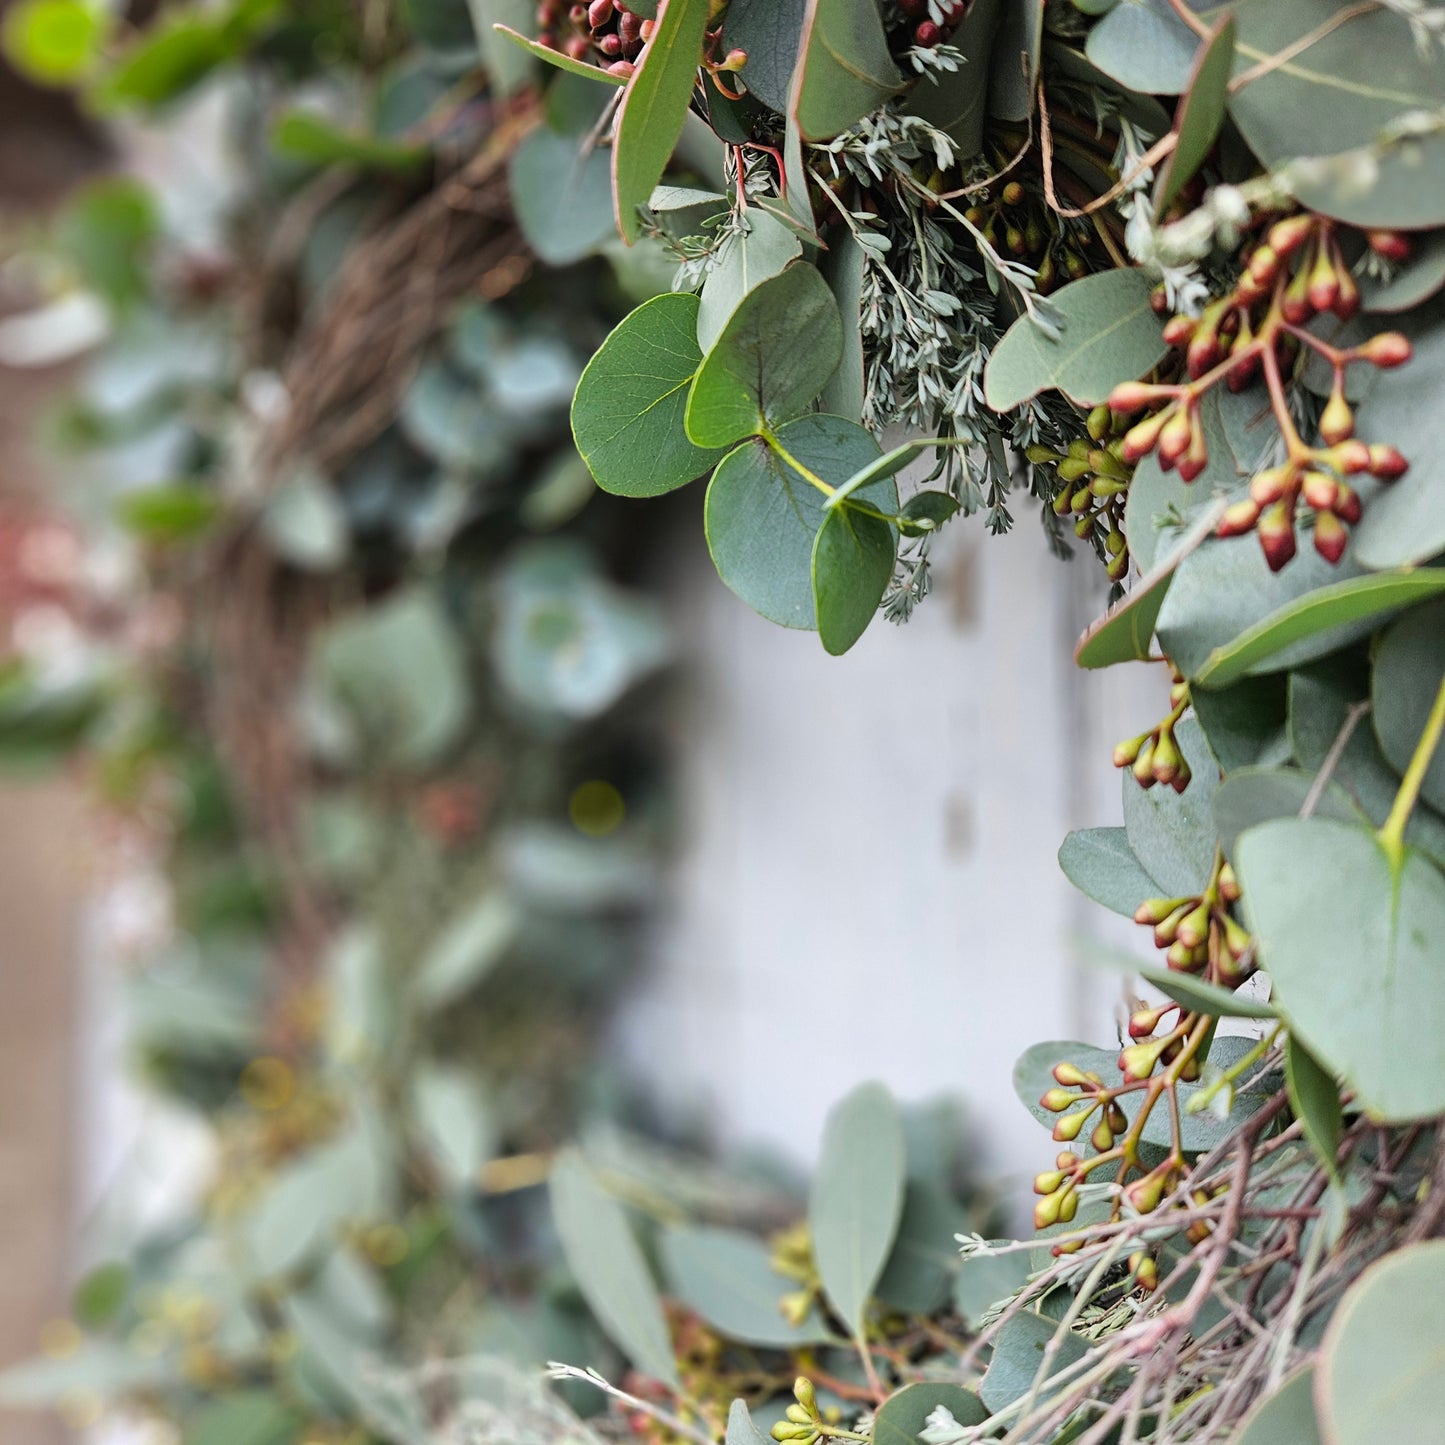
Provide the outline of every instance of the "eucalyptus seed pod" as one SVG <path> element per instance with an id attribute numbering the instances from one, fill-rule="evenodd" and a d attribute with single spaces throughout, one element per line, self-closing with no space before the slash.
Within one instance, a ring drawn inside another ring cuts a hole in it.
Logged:
<path id="1" fill-rule="evenodd" d="M 1303 475 L 1301 487 L 1301 494 L 1306 503 L 1317 511 L 1333 512 L 1337 498 L 1340 485 L 1334 478 L 1323 472 L 1309 471 Z"/>
<path id="2" fill-rule="evenodd" d="M 1346 548 L 1348 541 L 1348 534 L 1344 525 L 1334 513 L 1323 512 L 1317 515 L 1312 535 L 1313 544 L 1317 553 L 1332 565 L 1338 563 Z"/>
<path id="3" fill-rule="evenodd" d="M 1036 1194 L 1043 1196 L 1049 1196 L 1059 1189 L 1067 1176 L 1062 1170 L 1044 1171 L 1037 1175 L 1033 1182 L 1033 1189 Z"/>
<path id="4" fill-rule="evenodd" d="M 1315 218 L 1308 214 L 1299 214 L 1280 221 L 1271 226 L 1267 235 L 1267 244 L 1281 257 L 1291 257 L 1312 235 L 1316 226 Z"/>
<path id="5" fill-rule="evenodd" d="M 1092 1082 L 1092 1076 L 1087 1074 L 1072 1063 L 1064 1061 L 1055 1065 L 1052 1070 L 1053 1076 L 1058 1083 L 1067 1087 L 1079 1088 L 1086 1087 Z"/>
<path id="6" fill-rule="evenodd" d="M 1319 433 L 1323 440 L 1332 445 L 1342 442 L 1353 436 L 1355 425 L 1354 414 L 1344 395 L 1342 374 L 1337 376 L 1319 422 Z"/>
<path id="7" fill-rule="evenodd" d="M 1125 382 L 1113 387 L 1106 404 L 1113 413 L 1122 416 L 1126 416 L 1138 411 L 1149 405 L 1158 395 L 1158 389 L 1146 383 L 1140 382 Z"/>
<path id="8" fill-rule="evenodd" d="M 1059 1113 L 1071 1107 L 1076 1101 L 1078 1097 L 1075 1093 L 1063 1088 L 1056 1088 L 1046 1091 L 1039 1101 L 1040 1107 L 1050 1112 Z"/>
<path id="9" fill-rule="evenodd" d="M 1355 349 L 1355 356 L 1382 369 L 1392 369 L 1409 361 L 1413 354 L 1412 344 L 1406 336 L 1399 332 L 1384 332 L 1372 337 Z"/>
<path id="10" fill-rule="evenodd" d="M 1365 469 L 1378 479 L 1387 481 L 1396 479 L 1407 471 L 1409 464 L 1403 455 L 1394 447 L 1387 444 L 1371 444 L 1368 448 L 1368 465 Z"/>
<path id="11" fill-rule="evenodd" d="M 1260 543 L 1271 571 L 1279 571 L 1293 558 L 1297 550 L 1292 507 L 1289 501 L 1282 499 L 1265 508 L 1261 513 L 1256 528 Z"/>
<path id="12" fill-rule="evenodd" d="M 796 1400 L 804 1409 L 808 1411 L 811 1418 L 817 1418 L 817 1404 L 815 1387 L 810 1378 L 805 1376 L 799 1376 L 795 1381 L 793 1392 Z"/>
<path id="13" fill-rule="evenodd" d="M 1071 1142 L 1076 1139 L 1087 1121 L 1097 1107 L 1091 1103 L 1071 1114 L 1065 1115 L 1057 1120 L 1052 1132 L 1054 1140 L 1060 1142 Z"/>
<path id="14" fill-rule="evenodd" d="M 1155 741 L 1152 734 L 1146 738 L 1133 763 L 1132 770 L 1136 781 L 1146 789 L 1153 786 L 1155 781 L 1153 770 L 1153 757 L 1155 749 Z"/>

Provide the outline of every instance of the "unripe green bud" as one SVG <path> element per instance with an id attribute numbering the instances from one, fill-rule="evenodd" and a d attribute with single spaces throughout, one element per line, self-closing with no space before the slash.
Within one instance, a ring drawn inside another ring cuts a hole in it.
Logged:
<path id="1" fill-rule="evenodd" d="M 1134 738 L 1120 743 L 1116 745 L 1113 754 L 1113 763 L 1116 768 L 1121 768 L 1129 766 L 1135 762 L 1144 744 L 1150 740 L 1152 735 L 1148 733 L 1143 733 Z"/>
<path id="2" fill-rule="evenodd" d="M 786 1421 L 779 1421 L 772 1428 L 770 1433 L 774 1440 L 780 1442 L 801 1442 L 813 1439 L 817 1432 L 812 1424 L 799 1424 Z"/>
<path id="3" fill-rule="evenodd" d="M 1124 557 L 1126 542 L 1125 534 L 1116 527 L 1110 531 L 1105 541 L 1105 548 L 1109 557 L 1126 561 Z"/>
<path id="4" fill-rule="evenodd" d="M 1095 1150 L 1102 1153 L 1112 1148 L 1114 1141 L 1114 1132 L 1109 1126 L 1107 1111 L 1094 1129 L 1091 1135 L 1090 1141 Z"/>
<path id="5" fill-rule="evenodd" d="M 1072 483 L 1077 481 L 1089 474 L 1090 469 L 1086 458 L 1075 458 L 1071 456 L 1066 458 L 1058 464 L 1058 474 L 1063 481 Z"/>
<path id="6" fill-rule="evenodd" d="M 817 1418 L 817 1404 L 815 1387 L 810 1378 L 805 1376 L 800 1376 L 795 1380 L 793 1391 L 796 1400 L 809 1414 L 810 1418 Z"/>
<path id="7" fill-rule="evenodd" d="M 1116 1135 L 1122 1135 L 1128 1127 L 1128 1119 L 1119 1103 L 1111 1101 L 1106 1110 L 1106 1116 L 1111 1128 Z"/>
<path id="8" fill-rule="evenodd" d="M 1055 1162 L 1057 1168 L 1071 1173 L 1075 1170 L 1080 1162 L 1079 1156 L 1068 1150 L 1058 1152 Z"/>
<path id="9" fill-rule="evenodd" d="M 1207 940 L 1208 934 L 1210 910 L 1207 904 L 1201 902 L 1198 906 L 1186 915 L 1179 923 L 1177 933 L 1178 940 L 1191 949 L 1196 948 Z"/>
<path id="10" fill-rule="evenodd" d="M 1146 789 L 1154 785 L 1153 759 L 1155 748 L 1155 741 L 1152 735 L 1146 738 L 1134 761 L 1132 770 L 1136 781 Z"/>
<path id="11" fill-rule="evenodd" d="M 1170 784 L 1178 774 L 1180 768 L 1183 764 L 1183 759 L 1171 732 L 1161 731 L 1157 739 L 1154 751 L 1152 772 L 1155 782 Z"/>
<path id="12" fill-rule="evenodd" d="M 1190 899 L 1183 902 L 1155 927 L 1153 935 L 1155 946 L 1159 948 L 1166 948 L 1175 942 L 1180 924 L 1189 914 L 1195 906 L 1195 900 Z"/>
<path id="13" fill-rule="evenodd" d="M 1221 865 L 1218 875 L 1218 889 L 1221 897 L 1227 901 L 1232 902 L 1236 901 L 1241 897 L 1241 892 L 1236 875 L 1230 863 L 1225 862 Z"/>
<path id="14" fill-rule="evenodd" d="M 796 1423 L 811 1423 L 813 1417 L 807 1409 L 801 1405 L 796 1403 L 788 1406 L 785 1413 L 787 1420 Z"/>
<path id="15" fill-rule="evenodd" d="M 1060 1142 L 1071 1142 L 1076 1139 L 1085 1124 L 1094 1111 L 1096 1105 L 1091 1104 L 1071 1114 L 1066 1115 L 1057 1120 L 1052 1133 L 1053 1138 Z"/>
<path id="16" fill-rule="evenodd" d="M 1040 1107 L 1050 1112 L 1059 1113 L 1071 1107 L 1077 1100 L 1077 1095 L 1069 1090 L 1061 1088 L 1047 1090 L 1040 1100 Z"/>
<path id="17" fill-rule="evenodd" d="M 1138 906 L 1134 915 L 1134 921 L 1141 926 L 1162 924 L 1172 913 L 1194 900 L 1179 898 L 1148 898 Z"/>
<path id="18" fill-rule="evenodd" d="M 1051 464 L 1057 463 L 1062 459 L 1060 455 L 1044 444 L 1035 443 L 1026 448 L 1025 455 L 1029 462 L 1036 465 Z"/>
<path id="19" fill-rule="evenodd" d="M 1058 1222 L 1062 1194 L 1056 1192 L 1040 1199 L 1036 1204 L 1034 1211 L 1034 1222 L 1036 1230 L 1044 1230 Z"/>
<path id="20" fill-rule="evenodd" d="M 1033 1182 L 1033 1189 L 1035 1193 L 1044 1196 L 1050 1195 L 1059 1189 L 1067 1176 L 1063 1171 L 1059 1170 L 1041 1172 L 1036 1176 Z"/>
<path id="21" fill-rule="evenodd" d="M 1166 965 L 1177 972 L 1194 973 L 1207 961 L 1207 946 L 1191 948 L 1177 940 L 1170 947 L 1166 954 Z"/>
<path id="22" fill-rule="evenodd" d="M 1163 1174 L 1151 1173 L 1128 1187 L 1125 1191 L 1125 1196 L 1136 1211 L 1142 1214 L 1147 1214 L 1157 1208 L 1163 1196 L 1165 1185 L 1165 1180 Z"/>
<path id="23" fill-rule="evenodd" d="M 1227 950 L 1231 958 L 1237 961 L 1248 952 L 1252 941 L 1248 932 L 1232 917 L 1226 917 L 1224 923 L 1224 939 Z"/>
<path id="24" fill-rule="evenodd" d="M 1058 1214 L 1058 1222 L 1066 1224 L 1072 1222 L 1076 1215 L 1079 1203 L 1079 1194 L 1076 1189 L 1069 1187 L 1062 1191 L 1059 1197 L 1060 1203 Z"/>
<path id="25" fill-rule="evenodd" d="M 1090 437 L 1096 441 L 1101 441 L 1109 436 L 1112 425 L 1112 415 L 1110 407 L 1106 404 L 1097 405 L 1089 412 L 1086 422 L 1086 428 Z"/>
<path id="26" fill-rule="evenodd" d="M 1119 1054 L 1118 1066 L 1127 1082 L 1138 1082 L 1150 1077 L 1165 1046 L 1164 1041 L 1142 1041 L 1126 1047 Z"/>
<path id="27" fill-rule="evenodd" d="M 1090 1076 L 1070 1062 L 1062 1061 L 1054 1066 L 1052 1070 L 1053 1077 L 1058 1083 L 1067 1087 L 1076 1088 L 1082 1087 L 1090 1082 Z"/>
<path id="28" fill-rule="evenodd" d="M 779 1301 L 779 1309 L 785 1319 L 794 1326 L 801 1326 L 811 1310 L 812 1304 L 811 1294 L 806 1289 L 786 1294 Z"/>

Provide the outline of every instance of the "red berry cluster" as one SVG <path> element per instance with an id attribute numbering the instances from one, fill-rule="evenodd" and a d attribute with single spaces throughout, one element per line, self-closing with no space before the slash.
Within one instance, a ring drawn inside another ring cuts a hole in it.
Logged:
<path id="1" fill-rule="evenodd" d="M 1355 347 L 1335 348 L 1304 328 L 1325 313 L 1346 321 L 1359 310 L 1360 291 L 1341 252 L 1335 222 L 1303 213 L 1275 222 L 1249 255 L 1243 274 L 1230 293 L 1206 306 L 1200 318 L 1176 314 L 1165 327 L 1164 340 L 1183 351 L 1187 380 L 1171 383 L 1128 382 L 1113 389 L 1108 405 L 1123 416 L 1148 411 L 1123 437 L 1122 454 L 1132 462 L 1156 452 L 1160 466 L 1192 482 L 1208 463 L 1208 449 L 1199 409 L 1204 395 L 1221 382 L 1238 393 L 1262 378 L 1287 452 L 1285 462 L 1256 476 L 1248 496 L 1228 509 L 1218 531 L 1224 537 L 1256 530 L 1271 570 L 1280 570 L 1296 553 L 1295 520 L 1301 497 L 1314 514 L 1314 546 L 1331 563 L 1345 551 L 1347 528 L 1359 519 L 1361 502 L 1345 478 L 1365 472 L 1384 482 L 1400 477 L 1409 465 L 1397 449 L 1387 444 L 1368 445 L 1354 439 L 1355 417 L 1345 397 L 1345 372 L 1355 362 L 1389 369 L 1410 360 L 1411 344 L 1400 332 L 1384 332 Z M 1320 419 L 1318 444 L 1308 444 L 1300 436 L 1289 411 L 1285 384 L 1306 348 L 1333 369 L 1332 392 Z M 1366 238 L 1380 254 L 1396 259 L 1408 253 L 1408 241 L 1397 233 L 1373 233 Z"/>
<path id="2" fill-rule="evenodd" d="M 538 43 L 561 52 L 578 61 L 597 61 L 613 74 L 629 76 L 654 23 L 631 12 L 622 0 L 593 0 L 568 4 L 565 0 L 540 0 L 537 13 Z"/>
<path id="3" fill-rule="evenodd" d="M 930 49 L 946 41 L 966 16 L 969 6 L 966 0 L 955 0 L 943 8 L 943 24 L 936 23 L 930 16 L 928 0 L 897 0 L 899 10 L 912 25 L 911 43 L 921 48 Z"/>

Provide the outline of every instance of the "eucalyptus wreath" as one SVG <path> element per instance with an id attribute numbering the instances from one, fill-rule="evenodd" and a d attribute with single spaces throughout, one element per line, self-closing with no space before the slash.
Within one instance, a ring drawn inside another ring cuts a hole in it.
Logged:
<path id="1" fill-rule="evenodd" d="M 831 1112 L 805 1209 L 737 1197 L 735 1184 L 624 1170 L 592 1149 L 545 1156 L 552 1225 L 593 1335 L 550 1354 L 575 1406 L 589 1393 L 609 1407 L 584 1425 L 484 1353 L 411 1370 L 378 1336 L 329 1357 L 357 1428 L 384 1439 L 545 1439 L 966 1445 L 970 1442 L 1357 1442 L 1438 1435 L 1445 1170 L 1439 943 L 1445 921 L 1445 629 L 1445 513 L 1437 494 L 1445 181 L 1443 12 L 1421 0 L 1027 1 L 479 0 L 473 8 L 491 87 L 481 85 L 464 12 L 409 12 L 426 46 L 456 78 L 418 133 L 290 117 L 271 140 L 361 173 L 395 172 L 411 138 L 471 160 L 510 125 L 509 203 L 535 254 L 558 267 L 602 255 L 640 297 L 568 387 L 575 448 L 602 491 L 650 499 L 707 476 L 704 523 L 718 575 L 747 605 L 844 653 L 880 612 L 903 620 L 927 593 L 933 534 L 977 510 L 1001 530 L 1019 492 L 1035 498 L 1056 551 L 1082 542 L 1113 604 L 1076 650 L 1085 669 L 1136 661 L 1162 669 L 1163 719 L 1118 746 L 1124 825 L 1070 834 L 1059 862 L 1085 894 L 1152 931 L 1158 964 L 1124 963 L 1148 988 L 1116 1049 L 1075 1041 L 1036 1044 L 1016 1066 L 1018 1094 L 1060 1148 L 1036 1179 L 1035 1234 L 1006 1241 L 960 1210 L 960 1162 L 878 1083 L 857 1088 Z M 293 19 L 246 7 L 174 14 L 152 41 L 104 72 L 101 95 L 246 57 L 294 67 Z M 401 405 L 403 431 L 474 413 L 492 323 L 461 312 L 446 360 L 460 391 L 423 368 Z M 327 1356 L 302 1302 L 334 1287 L 304 1272 L 263 1280 L 257 1306 L 284 1311 L 280 1337 Z M 262 1440 L 299 1440 L 323 1414 L 298 1367 L 277 1398 L 290 1415 Z M 377 22 L 340 48 L 375 60 L 397 32 Z M 453 1093 L 445 1138 L 466 1138 L 478 1110 Z M 334 17 L 317 13 L 311 38 L 335 45 Z M 422 252 L 399 247 L 398 284 Z"/>

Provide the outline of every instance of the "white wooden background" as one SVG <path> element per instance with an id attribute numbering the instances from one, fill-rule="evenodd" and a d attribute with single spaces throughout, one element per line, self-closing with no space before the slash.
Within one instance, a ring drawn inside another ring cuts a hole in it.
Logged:
<path id="1" fill-rule="evenodd" d="M 881 1077 L 905 1100 L 952 1093 L 968 1103 L 995 1169 L 1021 1183 L 1047 1162 L 1047 1140 L 1011 1093 L 1011 1065 L 1028 1044 L 1053 1037 L 1113 1042 L 1121 978 L 1076 961 L 1081 933 L 1132 943 L 1138 930 L 1078 896 L 1056 866 L 1055 852 L 1069 828 L 1120 821 L 1119 778 L 1108 760 L 1114 742 L 1166 711 L 1166 680 L 1157 666 L 1084 674 L 1072 667 L 1072 642 L 1105 600 L 1100 570 L 1083 555 L 1067 565 L 1050 556 L 1031 507 L 1022 503 L 1014 532 L 990 538 L 977 520 L 951 524 L 935 548 L 935 590 L 905 627 L 877 622 L 846 658 L 827 658 L 814 635 L 783 630 L 757 617 L 719 583 L 700 547 L 680 563 L 674 585 L 687 703 L 677 731 L 686 845 L 674 868 L 671 904 L 655 938 L 653 974 L 626 1019 L 623 1046 L 675 1101 L 710 1112 L 725 1142 L 766 1142 L 804 1161 L 813 1155 L 828 1105 L 861 1078 Z"/>

